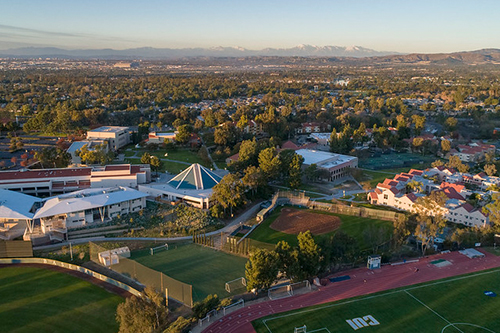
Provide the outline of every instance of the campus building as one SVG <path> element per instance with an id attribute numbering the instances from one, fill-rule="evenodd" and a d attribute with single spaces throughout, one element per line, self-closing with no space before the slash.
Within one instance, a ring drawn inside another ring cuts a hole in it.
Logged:
<path id="1" fill-rule="evenodd" d="M 128 127 L 110 126 L 104 126 L 91 130 L 87 132 L 87 139 L 102 140 L 107 140 L 109 143 L 109 147 L 115 151 L 125 146 L 130 143 L 130 135 Z"/>
<path id="2" fill-rule="evenodd" d="M 450 222 L 468 226 L 483 227 L 490 224 L 487 214 L 484 214 L 481 208 L 476 208 L 469 204 L 466 200 L 473 192 L 465 187 L 463 180 L 465 176 L 474 179 L 474 176 L 457 172 L 455 170 L 443 167 L 438 167 L 425 170 L 411 170 L 407 173 L 401 173 L 397 175 L 392 179 L 385 179 L 383 183 L 378 184 L 374 191 L 368 193 L 368 199 L 372 205 L 383 205 L 410 212 L 417 213 L 423 209 L 419 204 L 419 198 L 423 198 L 433 192 L 441 192 L 446 199 L 444 206 L 436 209 L 440 209 L 446 219 Z M 489 177 L 484 179 L 485 182 L 493 182 L 499 178 L 495 177 Z M 476 187 L 480 189 L 482 184 L 477 182 Z M 411 187 L 418 184 L 417 189 Z M 428 214 L 434 215 L 432 211 Z"/>
<path id="3" fill-rule="evenodd" d="M 119 186 L 136 187 L 140 184 L 150 183 L 151 179 L 151 171 L 149 165 L 136 165 L 125 164 L 121 165 L 111 165 L 91 167 L 63 168 L 11 171 L 0 171 L 0 189 L 15 191 L 30 195 L 41 196 L 47 196 L 75 191 L 90 188 L 98 188 Z"/>
<path id="4" fill-rule="evenodd" d="M 87 189 L 65 194 L 50 198 L 44 201 L 43 205 L 37 210 L 33 216 L 33 220 L 39 220 L 40 224 L 39 228 L 32 227 L 30 231 L 25 234 L 25 240 L 35 238 L 39 236 L 49 236 L 50 240 L 54 240 L 61 241 L 66 239 L 67 230 L 105 222 L 120 215 L 137 212 L 146 207 L 146 194 L 127 187 L 112 187 L 114 188 L 92 189 Z"/>
<path id="5" fill-rule="evenodd" d="M 220 182 L 221 177 L 204 167 L 198 164 L 193 164 L 173 178 L 168 183 L 162 184 L 157 184 L 139 185 L 138 190 L 158 199 L 176 203 L 182 202 L 197 208 L 204 209 L 211 208 L 210 199 L 212 192 L 212 188 Z"/>
<path id="6" fill-rule="evenodd" d="M 35 211 L 42 204 L 42 199 L 16 192 L 0 189 L 0 240 L 10 240 L 22 236 L 25 232 L 26 228 L 32 226 L 32 222 Z"/>
<path id="7" fill-rule="evenodd" d="M 309 149 L 300 149 L 295 152 L 304 158 L 303 166 L 306 167 L 312 164 L 316 164 L 318 168 L 324 169 L 328 171 L 330 175 L 328 181 L 334 181 L 350 176 L 349 169 L 358 167 L 358 158 L 356 157 L 315 150 Z"/>

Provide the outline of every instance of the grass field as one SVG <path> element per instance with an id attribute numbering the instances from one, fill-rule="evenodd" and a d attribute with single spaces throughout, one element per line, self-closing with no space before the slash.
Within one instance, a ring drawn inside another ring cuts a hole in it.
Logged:
<path id="1" fill-rule="evenodd" d="M 424 332 L 449 333 L 456 332 L 469 333 L 498 332 L 500 327 L 500 318 L 498 311 L 500 304 L 500 296 L 490 297 L 485 295 L 484 291 L 492 291 L 500 295 L 500 269 L 472 274 L 381 293 L 320 305 L 291 312 L 270 316 L 256 320 L 252 324 L 258 333 L 293 333 L 295 327 L 306 325 L 308 333 L 314 331 L 319 333 L 338 332 L 352 332 L 356 330 L 346 321 L 361 317 L 368 325 L 365 328 L 361 321 L 361 328 L 353 322 L 354 327 L 364 332 L 391 332 L 419 333 Z"/>
<path id="2" fill-rule="evenodd" d="M 79 278 L 66 274 L 46 269 L 30 267 L 18 267 L 0 267 L 0 331 L 5 332 L 118 332 L 118 325 L 115 320 L 115 313 L 117 305 L 122 302 L 122 298 Z"/>
<path id="3" fill-rule="evenodd" d="M 168 251 L 159 252 L 153 256 L 151 256 L 148 249 L 133 252 L 131 258 L 148 267 L 162 272 L 171 277 L 183 282 L 193 285 L 193 301 L 200 301 L 210 294 L 215 294 L 223 298 L 231 295 L 225 291 L 225 282 L 241 277 L 245 277 L 245 266 L 247 259 L 240 257 L 231 255 L 224 252 L 214 250 L 194 244 L 187 244 L 185 245 L 171 246 Z"/>
<path id="4" fill-rule="evenodd" d="M 328 212 L 306 210 L 309 212 L 313 212 L 319 214 L 324 214 L 338 216 L 341 220 L 342 223 L 339 229 L 357 240 L 360 247 L 362 248 L 366 247 L 363 235 L 363 230 L 369 225 L 381 226 L 387 228 L 388 232 L 392 229 L 392 223 L 389 221 L 347 215 L 330 213 Z M 274 210 L 272 214 L 257 227 L 248 237 L 258 241 L 275 244 L 282 240 L 287 241 L 290 245 L 295 246 L 297 245 L 297 236 L 280 232 L 270 228 L 270 226 L 276 219 L 280 215 L 282 207 L 279 207 Z M 333 235 L 337 231 L 335 231 L 321 235 L 315 236 L 316 240 Z M 297 207 L 292 207 L 295 209 L 300 209 Z"/>
<path id="5" fill-rule="evenodd" d="M 160 171 L 163 172 L 163 171 L 167 171 L 172 174 L 177 174 L 185 169 L 189 167 L 190 166 L 182 163 L 181 163 L 166 161 L 161 161 L 163 162 L 162 167 Z M 141 164 L 140 158 L 127 158 L 126 157 L 125 162 L 135 164 Z"/>

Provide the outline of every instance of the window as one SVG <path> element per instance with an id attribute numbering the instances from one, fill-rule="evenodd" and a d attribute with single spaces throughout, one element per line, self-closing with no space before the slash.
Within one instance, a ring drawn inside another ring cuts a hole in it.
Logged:
<path id="1" fill-rule="evenodd" d="M 388 199 L 388 195 L 386 194 L 384 194 L 384 199 Z"/>

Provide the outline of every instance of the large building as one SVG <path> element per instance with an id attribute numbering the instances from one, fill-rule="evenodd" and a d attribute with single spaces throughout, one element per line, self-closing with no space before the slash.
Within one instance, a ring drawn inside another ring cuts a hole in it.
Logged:
<path id="1" fill-rule="evenodd" d="M 120 215 L 137 212 L 146 207 L 146 200 L 147 194 L 138 191 L 127 187 L 112 187 L 114 188 L 92 189 L 87 189 L 61 195 L 47 199 L 41 207 L 33 216 L 33 220 L 40 219 L 40 230 L 34 231 L 30 234 L 25 234 L 25 239 L 30 239 L 34 235 L 40 235 L 40 231 L 42 236 L 48 235 L 51 240 L 57 240 L 61 241 L 66 239 L 67 230 L 105 222 Z"/>
<path id="2" fill-rule="evenodd" d="M 220 182 L 221 177 L 204 167 L 198 164 L 193 164 L 173 178 L 168 183 L 162 184 L 139 185 L 138 189 L 143 192 L 148 194 L 153 197 L 172 202 L 182 202 L 195 207 L 203 209 L 210 209 L 210 197 L 212 193 L 212 188 Z"/>
<path id="3" fill-rule="evenodd" d="M 350 176 L 349 169 L 358 167 L 358 158 L 356 157 L 309 149 L 300 149 L 295 152 L 304 158 L 303 165 L 306 167 L 315 164 L 319 168 L 327 170 L 330 174 L 329 181 L 335 181 Z"/>
<path id="4" fill-rule="evenodd" d="M 104 126 L 91 130 L 87 132 L 87 139 L 106 140 L 109 142 L 109 147 L 112 149 L 117 150 L 125 146 L 130 143 L 130 135 L 128 127 L 110 126 Z"/>
<path id="5" fill-rule="evenodd" d="M 36 210 L 42 204 L 42 199 L 16 192 L 0 189 L 0 240 L 8 240 L 22 236 L 25 232 L 26 228 L 32 228 L 33 217 Z"/>
<path id="6" fill-rule="evenodd" d="M 10 190 L 38 196 L 46 196 L 64 193 L 90 188 L 96 188 L 120 186 L 136 187 L 140 184 L 145 184 L 151 182 L 151 173 L 149 165 L 136 165 L 125 164 L 121 165 L 113 165 L 90 167 L 44 169 L 20 171 L 4 171 L 0 172 L 0 189 Z"/>

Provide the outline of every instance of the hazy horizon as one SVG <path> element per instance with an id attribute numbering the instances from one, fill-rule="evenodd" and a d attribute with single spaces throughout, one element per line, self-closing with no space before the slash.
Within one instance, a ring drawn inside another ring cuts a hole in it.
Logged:
<path id="1" fill-rule="evenodd" d="M 368 0 L 353 1 L 337 0 L 318 0 L 312 3 L 279 0 L 271 2 L 259 0 L 250 2 L 219 0 L 208 2 L 188 0 L 180 2 L 174 1 L 150 0 L 141 4 L 128 0 L 72 2 L 53 0 L 41 2 L 20 0 L 8 1 L 2 5 L 3 17 L 0 26 L 0 49 L 23 47 L 56 47 L 70 50 L 111 48 L 117 50 L 146 47 L 179 49 L 190 48 L 239 47 L 251 50 L 259 50 L 267 48 L 290 48 L 301 44 L 323 46 L 359 46 L 379 51 L 406 53 L 444 53 L 500 47 L 500 23 L 495 16 L 500 7 L 500 1 L 411 1 L 405 2 L 390 0 L 375 2 Z"/>

